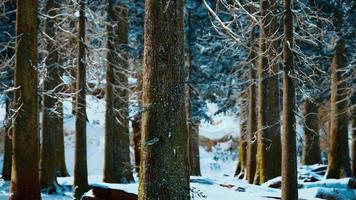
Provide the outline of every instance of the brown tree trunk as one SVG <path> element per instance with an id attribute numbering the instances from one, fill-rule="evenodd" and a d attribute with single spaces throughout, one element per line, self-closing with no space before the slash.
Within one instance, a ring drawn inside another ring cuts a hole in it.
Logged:
<path id="1" fill-rule="evenodd" d="M 45 92 L 43 96 L 42 123 L 42 139 L 40 159 L 40 182 L 42 190 L 50 194 L 56 193 L 57 189 L 56 172 L 56 153 L 57 144 L 56 141 L 59 123 L 56 104 L 58 100 L 55 93 L 57 92 L 56 88 L 60 83 L 60 78 L 59 74 L 60 72 L 58 64 L 58 54 L 56 45 L 53 41 L 56 33 L 55 22 L 55 16 L 59 13 L 57 12 L 59 5 L 53 0 L 47 0 L 46 5 L 46 12 L 49 17 L 46 20 L 46 25 L 45 30 L 48 37 L 46 41 L 48 54 L 46 61 L 47 74 L 44 80 L 44 88 Z"/>
<path id="2" fill-rule="evenodd" d="M 260 13 L 262 18 L 260 24 L 260 31 L 259 52 L 260 52 L 258 68 L 258 106 L 257 104 L 258 112 L 258 122 L 257 133 L 258 137 L 257 150 L 257 162 L 256 173 L 254 183 L 258 184 L 263 183 L 270 179 L 280 176 L 281 172 L 281 150 L 280 127 L 279 91 L 278 80 L 278 74 L 279 66 L 275 63 L 270 62 L 275 59 L 278 44 L 275 42 L 270 42 L 273 35 L 276 31 L 276 14 L 277 4 L 275 0 L 270 1 L 266 0 L 260 0 Z"/>
<path id="3" fill-rule="evenodd" d="M 295 113 L 295 82 L 293 78 L 295 71 L 292 49 L 293 47 L 293 20 L 292 5 L 291 0 L 284 0 L 285 7 L 284 14 L 284 39 L 283 46 L 284 66 L 283 89 L 283 115 L 282 138 L 282 200 L 298 200 L 297 172 L 297 158 L 296 135 L 296 121 L 294 111 Z"/>
<path id="4" fill-rule="evenodd" d="M 188 31 L 187 35 L 188 45 L 187 52 L 188 72 L 188 76 L 187 81 L 188 83 L 186 87 L 187 89 L 187 103 L 186 101 L 187 112 L 188 124 L 187 122 L 188 128 L 188 152 L 190 172 L 190 175 L 195 176 L 200 176 L 201 174 L 200 169 L 199 142 L 199 123 L 198 121 L 193 119 L 192 110 L 193 109 L 192 104 L 193 104 L 192 99 L 192 89 L 190 83 L 191 80 L 193 67 L 192 62 L 193 57 L 191 51 L 192 42 L 191 17 L 191 11 L 188 11 Z"/>
<path id="5" fill-rule="evenodd" d="M 141 125 L 140 120 L 141 122 L 141 117 L 135 117 L 132 121 L 133 140 L 134 151 L 135 163 L 135 168 L 137 173 L 139 173 L 140 159 L 140 151 L 141 131 Z"/>
<path id="6" fill-rule="evenodd" d="M 304 102 L 304 119 L 303 136 L 302 157 L 302 161 L 301 161 L 303 165 L 311 165 L 321 163 L 321 152 L 320 150 L 319 131 L 318 106 L 314 101 L 310 99 L 306 99 Z"/>
<path id="7" fill-rule="evenodd" d="M 186 200 L 190 199 L 189 174 L 187 151 L 187 144 L 188 136 L 186 120 L 185 101 L 184 72 L 184 50 L 183 1 L 177 0 L 166 1 L 164 0 L 146 0 L 145 5 L 145 40 L 144 53 L 143 106 L 144 110 L 142 118 L 141 163 L 140 173 L 139 196 L 139 200 L 154 199 L 173 199 Z"/>
<path id="8" fill-rule="evenodd" d="M 74 190 L 74 199 L 80 199 L 84 192 L 88 191 L 87 166 L 87 156 L 86 133 L 86 77 L 85 54 L 85 17 L 84 13 L 85 9 L 85 1 L 81 0 L 79 3 L 79 25 L 78 30 L 79 34 L 78 39 L 78 52 L 77 75 L 77 81 L 76 88 L 77 92 L 76 101 L 76 114 L 75 127 L 76 131 L 75 152 L 74 177 L 74 182 L 73 186 Z"/>
<path id="9" fill-rule="evenodd" d="M 342 35 L 342 30 L 341 28 L 343 23 L 342 14 L 339 10 L 342 6 L 336 6 L 335 21 L 336 30 L 337 34 L 335 50 L 331 67 L 331 108 L 330 131 L 329 142 L 328 167 L 326 175 L 327 178 L 339 178 L 344 176 L 348 177 L 352 175 L 350 163 L 348 140 L 348 91 L 347 86 L 343 75 L 346 64 L 345 51 L 345 42 Z M 339 1 L 338 5 L 342 5 L 343 4 Z"/>
<path id="10" fill-rule="evenodd" d="M 57 101 L 58 114 L 57 118 L 58 122 L 56 143 L 56 155 L 57 159 L 56 166 L 57 172 L 56 170 L 57 177 L 68 177 L 69 175 L 66 165 L 65 156 L 65 149 L 64 138 L 63 119 L 63 104 L 61 101 Z"/>
<path id="11" fill-rule="evenodd" d="M 36 200 L 41 199 L 40 192 L 39 175 L 38 171 L 39 167 L 39 155 L 38 124 L 38 110 L 37 91 L 38 79 L 36 70 L 37 60 L 37 12 L 38 4 L 37 0 L 29 0 L 25 1 L 19 0 L 17 2 L 16 34 L 17 36 L 16 42 L 17 48 L 15 62 L 15 74 L 14 87 L 17 88 L 14 93 L 14 108 L 17 112 L 13 124 L 13 144 L 12 173 L 9 199 L 14 200 Z"/>
<path id="12" fill-rule="evenodd" d="M 140 173 L 139 172 L 140 162 L 141 144 L 140 146 L 141 138 L 141 113 L 139 113 L 133 118 L 132 122 L 133 136 L 133 140 L 135 159 L 135 164 L 136 172 Z M 137 77 L 138 83 L 135 89 L 137 93 L 138 105 L 139 109 L 143 110 L 142 109 L 142 72 L 140 71 L 137 72 Z"/>
<path id="13" fill-rule="evenodd" d="M 189 175 L 196 176 L 201 176 L 200 166 L 200 162 L 199 143 L 199 128 L 200 122 L 198 121 L 199 122 L 195 122 L 192 128 L 192 163 L 190 167 L 191 167 L 191 174 Z"/>
<path id="14" fill-rule="evenodd" d="M 117 147 L 118 147 L 116 156 L 116 169 L 117 175 L 121 183 L 126 183 L 134 181 L 132 173 L 132 169 L 130 161 L 130 149 L 129 126 L 129 96 L 128 92 L 129 88 L 128 79 L 128 74 L 126 73 L 129 69 L 128 59 L 126 51 L 127 51 L 128 37 L 128 8 L 123 6 L 114 7 L 116 8 L 118 15 L 118 24 L 120 24 L 117 28 L 116 33 L 118 36 L 118 50 L 120 47 L 121 55 L 118 59 L 118 68 L 115 72 L 115 79 L 114 102 L 113 107 L 115 112 L 114 113 L 115 118 L 114 125 L 117 134 L 116 141 Z"/>
<path id="15" fill-rule="evenodd" d="M 113 96 L 114 71 L 114 56 L 115 52 L 114 45 L 114 35 L 113 30 L 114 16 L 113 9 L 112 0 L 108 0 L 108 5 L 107 16 L 108 20 L 107 29 L 107 37 L 108 35 L 107 46 L 108 50 L 107 57 L 106 78 L 105 99 L 106 103 L 105 122 L 105 153 L 104 166 L 103 181 L 110 183 L 118 183 L 119 181 L 118 177 L 115 176 L 116 167 L 115 165 L 115 157 L 118 152 L 115 151 L 115 148 L 118 148 L 114 142 L 117 135 L 115 134 L 114 125 Z"/>
<path id="16" fill-rule="evenodd" d="M 246 177 L 247 181 L 252 185 L 256 171 L 256 163 L 257 143 L 257 139 L 256 132 L 257 126 L 256 122 L 257 118 L 256 113 L 256 72 L 255 68 L 256 60 L 255 37 L 254 32 L 254 28 L 251 33 L 250 38 L 251 48 L 248 61 L 249 61 L 249 76 L 250 84 L 248 90 L 248 97 L 247 102 L 248 108 L 247 131 L 247 136 L 246 169 Z M 252 13 L 256 12 L 253 6 L 250 6 L 248 10 Z"/>

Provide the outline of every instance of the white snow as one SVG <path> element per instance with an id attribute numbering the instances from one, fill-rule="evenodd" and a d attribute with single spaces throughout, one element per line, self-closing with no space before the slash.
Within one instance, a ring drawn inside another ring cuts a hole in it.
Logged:
<path id="1" fill-rule="evenodd" d="M 281 193 L 280 189 L 276 189 L 270 188 L 265 185 L 259 186 L 249 184 L 245 181 L 234 178 L 233 176 L 237 162 L 236 159 L 236 152 L 229 150 L 230 145 L 234 145 L 229 141 L 212 147 L 212 151 L 208 152 L 204 147 L 200 146 L 201 177 L 191 177 L 191 195 L 192 199 L 218 200 L 232 200 L 239 199 L 254 200 L 273 199 L 280 198 Z M 87 96 L 87 110 L 88 120 L 87 127 L 88 165 L 89 183 L 108 187 L 121 189 L 131 193 L 137 193 L 138 183 L 137 173 L 135 179 L 136 183 L 128 184 L 108 184 L 102 182 L 102 178 L 104 150 L 104 127 L 105 105 L 104 100 L 99 100 L 91 96 Z M 342 200 L 351 200 L 356 199 L 356 190 L 351 190 L 346 187 L 348 179 L 340 180 L 325 180 L 315 183 L 303 183 L 303 187 L 299 191 L 299 195 L 301 199 L 313 200 L 318 193 L 328 194 L 341 193 Z M 240 131 L 239 124 L 239 119 L 232 113 L 213 115 L 213 124 L 203 122 L 200 127 L 200 134 L 211 139 L 218 139 L 227 136 L 237 137 Z M 66 160 L 69 173 L 73 176 L 74 156 L 74 135 L 75 121 L 71 114 L 71 102 L 69 98 L 64 104 L 64 108 L 65 118 L 64 123 L 66 134 L 65 140 L 66 152 Z M 65 200 L 72 199 L 71 186 L 73 182 L 73 177 L 68 177 L 64 178 L 58 178 L 58 183 L 63 186 L 63 194 L 57 195 L 48 195 L 42 194 L 43 200 Z M 8 194 L 9 182 L 0 181 L 0 200 L 7 199 Z M 306 176 L 312 174 L 312 170 L 320 166 L 305 166 L 299 170 L 299 174 Z M 211 115 L 217 110 L 216 105 L 208 103 L 208 108 Z M 3 116 L 3 107 L 0 107 L 0 115 Z M 0 170 L 2 162 L 0 159 Z M 320 175 L 318 178 L 323 179 Z"/>

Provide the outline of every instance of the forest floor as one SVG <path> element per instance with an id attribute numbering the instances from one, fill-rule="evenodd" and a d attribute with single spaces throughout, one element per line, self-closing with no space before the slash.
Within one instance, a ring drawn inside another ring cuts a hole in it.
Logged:
<path id="1" fill-rule="evenodd" d="M 260 186 L 252 185 L 243 180 L 238 179 L 233 176 L 237 163 L 236 146 L 236 142 L 235 138 L 239 135 L 239 120 L 232 114 L 227 113 L 216 116 L 213 116 L 213 123 L 202 123 L 200 129 L 201 138 L 203 142 L 200 147 L 201 177 L 191 177 L 191 199 L 220 200 L 244 199 L 249 200 L 280 199 L 281 191 L 268 186 L 279 184 L 281 178 L 277 178 L 267 183 Z M 88 105 L 87 112 L 89 121 L 87 126 L 88 164 L 89 183 L 124 190 L 128 192 L 137 194 L 138 183 L 137 174 L 135 174 L 135 183 L 127 184 L 107 184 L 102 182 L 102 178 L 104 151 L 104 124 L 105 106 L 103 100 L 99 100 L 89 95 L 87 98 Z M 323 180 L 322 172 L 326 166 L 315 166 L 307 166 L 301 167 L 299 171 L 300 187 L 299 193 L 300 199 L 313 200 L 317 196 L 326 198 L 331 196 L 341 200 L 356 200 L 356 185 L 350 185 L 350 179 L 330 180 Z M 65 122 L 65 130 L 66 162 L 69 173 L 73 175 L 74 159 L 74 119 L 71 114 L 71 105 L 70 101 L 64 102 Z M 63 200 L 72 199 L 71 185 L 73 181 L 72 177 L 58 178 L 58 182 L 62 187 L 62 194 L 58 195 L 50 195 L 42 194 L 42 199 L 49 200 Z M 0 179 L 0 200 L 7 199 L 8 195 L 9 183 Z M 213 103 L 208 105 L 209 112 L 212 114 L 217 110 Z M 2 155 L 0 155 L 0 171 L 2 167 Z M 320 180 L 319 181 L 306 183 L 310 179 Z M 4 108 L 0 108 L 0 115 L 4 116 L 3 112 Z M 300 126 L 296 130 L 301 131 Z M 133 150 L 131 152 L 133 158 Z"/>

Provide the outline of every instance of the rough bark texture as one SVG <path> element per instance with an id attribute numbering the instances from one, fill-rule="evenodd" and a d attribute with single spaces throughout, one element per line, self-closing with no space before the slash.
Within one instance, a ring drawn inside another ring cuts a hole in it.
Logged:
<path id="1" fill-rule="evenodd" d="M 304 118 L 303 137 L 302 156 L 302 161 L 301 161 L 303 165 L 311 165 L 320 163 L 321 165 L 321 153 L 320 149 L 319 130 L 318 106 L 318 105 L 310 99 L 306 99 L 304 102 L 304 108 L 303 112 Z"/>
<path id="2" fill-rule="evenodd" d="M 76 137 L 75 146 L 74 181 L 74 199 L 80 199 L 84 192 L 88 191 L 87 168 L 87 156 L 86 133 L 86 78 L 85 55 L 85 18 L 84 14 L 85 8 L 85 1 L 81 0 L 79 3 L 79 25 L 78 30 L 79 34 L 78 39 L 78 52 L 77 75 L 77 81 L 76 88 L 77 92 L 76 101 L 76 118 L 75 123 Z"/>
<path id="3" fill-rule="evenodd" d="M 118 59 L 118 68 L 115 72 L 115 76 L 114 101 L 113 105 L 115 118 L 114 122 L 114 126 L 117 136 L 115 141 L 117 145 L 116 170 L 118 178 L 121 183 L 126 183 L 134 181 L 132 173 L 132 169 L 130 161 L 130 149 L 129 126 L 129 101 L 128 88 L 129 88 L 127 71 L 129 70 L 128 59 L 126 51 L 127 51 L 128 37 L 128 8 L 121 6 L 116 6 L 115 9 L 118 14 L 118 24 L 116 34 L 118 37 L 118 49 L 120 49 L 121 55 Z"/>
<path id="4" fill-rule="evenodd" d="M 57 109 L 56 104 L 58 101 L 56 98 L 56 88 L 60 82 L 60 72 L 58 64 L 58 54 L 56 46 L 52 39 L 54 39 L 56 33 L 55 22 L 55 16 L 59 13 L 57 12 L 58 4 L 53 0 L 47 0 L 45 8 L 46 12 L 49 17 L 46 19 L 45 32 L 51 39 L 46 40 L 47 49 L 48 53 L 46 63 L 47 74 L 44 80 L 44 90 L 46 91 L 43 95 L 42 122 L 42 136 L 40 160 L 40 182 L 42 190 L 48 193 L 56 193 L 57 189 L 56 172 L 56 152 L 57 145 L 56 140 L 59 123 L 58 116 L 56 113 Z"/>
<path id="5" fill-rule="evenodd" d="M 144 58 L 143 99 L 142 134 L 141 147 L 141 164 L 140 173 L 139 196 L 140 200 L 153 199 L 190 200 L 189 173 L 187 153 L 187 144 L 188 136 L 186 120 L 185 101 L 184 74 L 184 50 L 183 1 L 179 0 L 173 0 L 169 1 L 161 0 L 146 0 L 145 5 L 145 35 Z"/>
<path id="6" fill-rule="evenodd" d="M 192 41 L 191 34 L 191 13 L 192 12 L 188 11 L 188 31 L 187 35 L 188 45 L 187 51 L 188 75 L 187 81 L 188 83 L 186 87 L 187 89 L 187 101 L 186 105 L 187 109 L 188 127 L 188 151 L 189 159 L 190 175 L 195 176 L 200 176 L 201 174 L 200 170 L 199 149 L 199 122 L 193 119 L 192 106 L 193 102 L 192 101 L 192 89 L 190 84 L 189 84 L 191 80 L 193 67 L 192 62 L 193 56 L 191 52 Z"/>
<path id="7" fill-rule="evenodd" d="M 292 51 L 293 45 L 293 14 L 291 9 L 292 5 L 291 0 L 284 0 L 285 7 L 284 14 L 284 39 L 283 46 L 284 66 L 283 89 L 283 115 L 282 138 L 282 200 L 298 200 L 297 172 L 297 159 L 296 136 L 296 121 L 294 112 L 296 103 L 295 100 L 295 82 L 293 78 L 294 73 L 295 70 Z"/>
<path id="8" fill-rule="evenodd" d="M 115 40 L 114 39 L 113 27 L 114 17 L 112 0 L 108 0 L 108 14 L 107 34 L 108 38 L 107 43 L 107 47 L 109 51 L 107 54 L 106 78 L 105 99 L 106 104 L 105 121 L 105 153 L 104 166 L 103 181 L 110 183 L 119 183 L 119 177 L 115 176 L 116 167 L 115 166 L 115 157 L 118 152 L 114 148 L 118 148 L 114 142 L 117 135 L 115 134 L 114 125 L 113 97 L 114 70 L 114 52 L 115 54 L 114 44 Z"/>
<path id="9" fill-rule="evenodd" d="M 256 119 L 257 121 L 256 106 L 256 72 L 255 68 L 256 60 L 255 37 L 253 30 L 250 37 L 251 49 L 249 55 L 249 76 L 250 84 L 248 90 L 248 98 L 247 102 L 248 108 L 247 131 L 247 150 L 246 157 L 247 155 L 246 162 L 246 178 L 248 182 L 252 184 L 254 180 L 254 178 L 256 171 L 256 164 L 257 142 L 257 137 L 256 132 L 257 128 Z M 252 13 L 256 12 L 253 6 L 250 6 L 249 11 Z"/>
<path id="10" fill-rule="evenodd" d="M 36 200 L 41 199 L 40 195 L 39 172 L 38 174 L 39 163 L 38 117 L 37 85 L 38 81 L 36 69 L 37 61 L 37 12 L 38 4 L 37 0 L 25 0 L 27 1 L 17 0 L 16 33 L 17 37 L 16 41 L 15 76 L 14 87 L 17 88 L 14 93 L 14 108 L 17 112 L 13 124 L 13 144 L 12 173 L 9 199 L 14 200 Z"/>
<path id="11" fill-rule="evenodd" d="M 259 58 L 258 75 L 258 106 L 258 122 L 257 133 L 258 137 L 257 152 L 257 162 L 256 173 L 254 183 L 258 184 L 263 183 L 270 179 L 280 176 L 281 172 L 281 150 L 280 127 L 279 89 L 278 82 L 278 64 L 272 63 L 272 60 L 275 58 L 278 44 L 270 42 L 272 36 L 276 31 L 276 19 L 275 14 L 277 5 L 275 0 L 270 1 L 266 0 L 260 0 L 260 13 L 262 18 L 260 24 Z"/>
<path id="12" fill-rule="evenodd" d="M 347 86 L 343 75 L 343 71 L 346 66 L 345 49 L 345 42 L 342 35 L 342 30 L 341 28 L 343 23 L 342 14 L 339 10 L 339 5 L 334 9 L 336 10 L 335 17 L 336 30 L 338 34 L 336 40 L 335 50 L 331 67 L 331 110 L 330 129 L 329 142 L 328 167 L 326 175 L 327 178 L 339 178 L 345 176 L 350 176 L 352 175 L 350 163 L 348 140 L 348 91 Z"/>

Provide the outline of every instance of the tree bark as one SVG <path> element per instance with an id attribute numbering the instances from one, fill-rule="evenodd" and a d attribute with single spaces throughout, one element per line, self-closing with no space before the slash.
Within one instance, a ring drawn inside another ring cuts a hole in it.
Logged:
<path id="1" fill-rule="evenodd" d="M 45 8 L 46 12 L 49 17 L 46 20 L 45 30 L 48 37 L 46 41 L 48 54 L 46 61 L 47 74 L 44 80 L 44 88 L 45 92 L 43 95 L 42 124 L 42 139 L 40 159 L 40 182 L 42 190 L 50 194 L 57 192 L 56 169 L 56 154 L 57 142 L 56 142 L 58 127 L 64 124 L 59 124 L 56 103 L 59 101 L 56 97 L 56 88 L 60 83 L 60 72 L 58 64 L 58 54 L 56 45 L 53 41 L 56 33 L 55 22 L 55 18 L 58 13 L 58 9 L 59 5 L 53 0 L 47 0 Z"/>
<path id="2" fill-rule="evenodd" d="M 56 166 L 57 172 L 56 170 L 57 177 L 66 177 L 70 176 L 67 169 L 66 165 L 65 156 L 65 151 L 64 136 L 64 132 L 63 123 L 64 125 L 63 118 L 63 104 L 61 101 L 57 101 L 58 113 L 57 119 L 58 121 L 56 144 L 57 149 L 56 153 L 57 161 Z"/>
<path id="3" fill-rule="evenodd" d="M 191 174 L 189 175 L 196 176 L 201 176 L 200 165 L 200 161 L 199 142 L 199 128 L 200 122 L 198 121 L 196 122 L 195 122 L 192 128 L 192 155 Z"/>
<path id="4" fill-rule="evenodd" d="M 169 199 L 190 200 L 189 173 L 187 153 L 187 144 L 188 136 L 186 120 L 185 101 L 184 72 L 184 50 L 183 1 L 179 0 L 173 0 L 169 1 L 161 0 L 146 0 L 145 5 L 145 35 L 144 58 L 143 99 L 142 133 L 141 148 L 141 166 L 140 171 L 139 200 L 154 199 Z"/>
<path id="5" fill-rule="evenodd" d="M 259 57 L 258 76 L 258 106 L 258 122 L 257 133 L 258 137 L 257 150 L 257 162 L 256 173 L 254 183 L 258 184 L 263 183 L 270 179 L 280 176 L 281 172 L 281 150 L 280 127 L 279 89 L 278 82 L 278 72 L 279 68 L 278 64 L 269 62 L 275 59 L 278 45 L 278 42 L 270 42 L 277 29 L 276 22 L 276 14 L 277 4 L 275 0 L 270 1 L 266 0 L 260 0 L 260 14 L 262 18 L 260 25 Z"/>
<path id="6" fill-rule="evenodd" d="M 104 168 L 103 181 L 110 183 L 118 183 L 119 181 L 118 177 L 115 176 L 116 167 L 115 166 L 115 159 L 116 153 L 115 148 L 118 148 L 114 142 L 115 138 L 114 122 L 113 99 L 113 94 L 114 72 L 114 56 L 115 52 L 114 45 L 114 38 L 113 27 L 114 19 L 113 6 L 112 0 L 108 0 L 107 21 L 108 19 L 107 30 L 107 47 L 108 51 L 107 56 L 106 79 L 105 98 L 106 105 L 105 120 L 105 151 Z"/>
<path id="7" fill-rule="evenodd" d="M 257 142 L 257 137 L 256 133 L 257 127 L 256 120 L 257 122 L 256 105 L 256 72 L 255 68 L 256 60 L 255 37 L 254 28 L 251 33 L 250 38 L 251 48 L 248 59 L 249 63 L 249 74 L 250 84 L 248 90 L 248 97 L 247 102 L 248 108 L 247 131 L 247 137 L 246 170 L 246 177 L 247 181 L 252 185 L 256 171 L 256 164 Z M 250 5 L 249 9 L 250 13 L 254 13 L 255 11 L 254 7 Z"/>
<path id="8" fill-rule="evenodd" d="M 74 199 L 80 199 L 84 192 L 88 191 L 87 166 L 87 155 L 86 132 L 86 77 L 85 54 L 85 17 L 84 13 L 85 9 L 85 0 L 79 0 L 79 25 L 78 30 L 79 34 L 78 39 L 78 52 L 77 75 L 77 79 L 76 88 L 77 92 L 76 101 L 76 114 L 75 127 L 76 131 L 75 152 L 74 177 Z"/>
<path id="9" fill-rule="evenodd" d="M 345 50 L 345 42 L 342 35 L 342 28 L 343 20 L 341 11 L 340 11 L 342 3 L 339 1 L 338 6 L 335 7 L 335 23 L 337 35 L 335 50 L 331 67 L 331 108 L 330 131 L 329 141 L 328 168 L 326 175 L 327 178 L 339 178 L 344 176 L 348 177 L 352 175 L 350 163 L 348 140 L 348 95 L 347 97 L 348 91 L 345 79 L 343 77 L 344 69 L 346 65 Z"/>
<path id="10" fill-rule="evenodd" d="M 116 8 L 118 15 L 118 24 L 120 24 L 117 28 L 116 33 L 118 37 L 118 46 L 117 48 L 121 50 L 121 55 L 118 59 L 118 67 L 115 72 L 115 77 L 114 102 L 113 106 L 114 108 L 114 114 L 115 118 L 114 125 L 117 134 L 116 143 L 118 148 L 116 160 L 117 162 L 116 166 L 119 179 L 121 183 L 126 183 L 134 181 L 132 173 L 132 169 L 130 161 L 130 149 L 129 126 L 129 97 L 128 90 L 129 92 L 128 75 L 126 72 L 129 71 L 128 56 L 127 57 L 128 34 L 128 8 L 123 6 L 117 6 Z"/>
<path id="11" fill-rule="evenodd" d="M 188 14 L 188 31 L 187 35 L 188 45 L 187 51 L 188 75 L 186 89 L 187 87 L 187 101 L 186 105 L 187 109 L 188 127 L 188 153 L 189 159 L 190 175 L 195 176 L 201 176 L 200 168 L 199 143 L 199 122 L 193 119 L 193 98 L 192 89 L 190 84 L 192 77 L 193 66 L 192 62 L 193 56 L 191 52 L 192 41 L 191 18 L 191 12 L 189 9 Z"/>
<path id="12" fill-rule="evenodd" d="M 318 109 L 318 105 L 310 99 L 306 99 L 304 102 L 304 120 L 303 135 L 302 158 L 302 164 L 305 165 L 321 164 L 321 153 L 320 149 L 319 132 L 319 126 Z"/>
<path id="13" fill-rule="evenodd" d="M 12 173 L 9 199 L 14 200 L 24 200 L 28 199 L 35 200 L 41 199 L 40 192 L 39 175 L 38 171 L 39 165 L 38 115 L 37 87 L 38 79 L 36 70 L 37 60 L 37 16 L 38 0 L 28 0 L 26 1 L 18 0 L 17 4 L 16 33 L 17 37 L 16 42 L 17 48 L 15 62 L 15 74 L 14 87 L 17 88 L 14 93 L 14 108 L 17 112 L 13 124 L 13 144 Z"/>
<path id="14" fill-rule="evenodd" d="M 283 115 L 282 138 L 282 200 L 298 200 L 297 167 L 297 159 L 296 136 L 296 121 L 294 111 L 295 113 L 295 82 L 293 78 L 295 71 L 292 49 L 293 47 L 293 20 L 292 5 L 291 0 L 284 0 L 285 7 L 284 14 L 284 40 L 283 45 L 284 67 L 283 90 Z"/>

